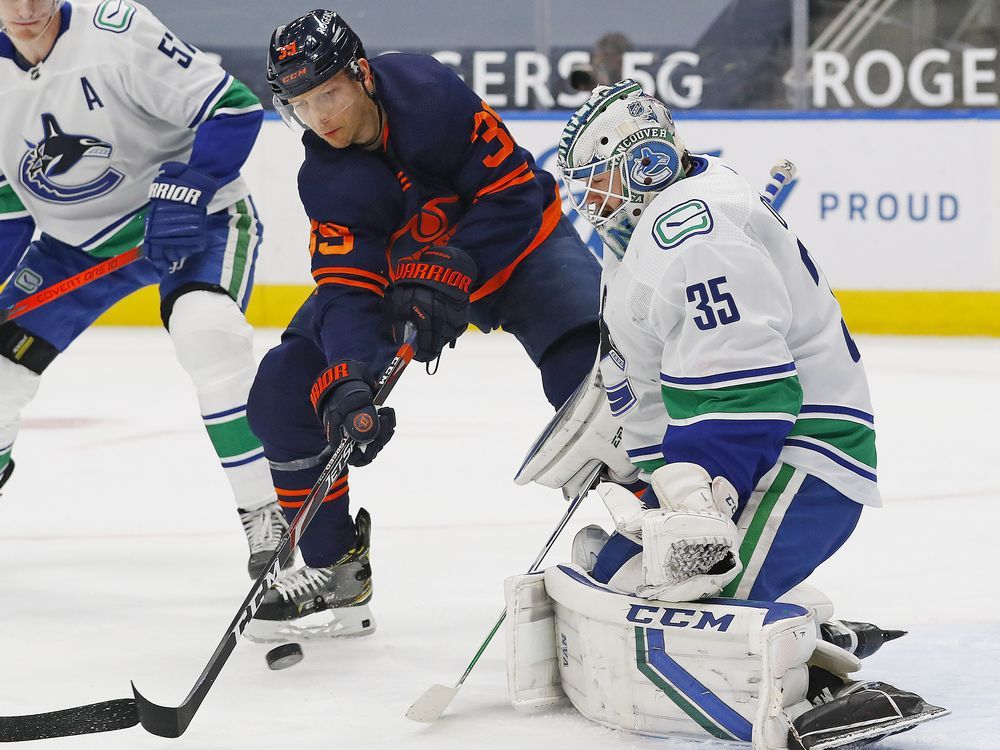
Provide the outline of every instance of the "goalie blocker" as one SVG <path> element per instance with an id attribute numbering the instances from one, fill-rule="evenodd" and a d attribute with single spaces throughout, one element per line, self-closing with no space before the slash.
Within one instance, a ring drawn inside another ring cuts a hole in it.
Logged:
<path id="1" fill-rule="evenodd" d="M 511 577 L 506 582 L 508 687 L 512 704 L 520 710 L 537 710 L 569 699 L 584 716 L 605 726 L 657 737 L 713 737 L 750 743 L 754 750 L 806 750 L 865 745 L 949 712 L 883 683 L 851 683 L 832 700 L 814 709 L 807 699 L 810 666 L 830 661 L 832 651 L 849 654 L 818 640 L 814 611 L 799 605 L 728 599 L 675 603 L 639 598 L 615 592 L 594 580 L 578 566 L 563 563 L 541 573 Z"/>

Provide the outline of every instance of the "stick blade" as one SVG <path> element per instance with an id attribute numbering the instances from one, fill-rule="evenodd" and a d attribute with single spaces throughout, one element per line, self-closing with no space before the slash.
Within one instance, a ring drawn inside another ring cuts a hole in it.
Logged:
<path id="1" fill-rule="evenodd" d="M 117 699 L 58 711 L 22 716 L 0 717 L 0 742 L 19 742 L 121 730 L 132 727 L 140 722 L 133 699 Z"/>
<path id="2" fill-rule="evenodd" d="M 140 723 L 147 732 L 162 737 L 174 739 L 179 737 L 183 734 L 193 717 L 193 711 L 186 710 L 185 706 L 175 708 L 161 706 L 150 701 L 140 694 L 133 683 L 134 700 L 136 712 Z"/>
<path id="3" fill-rule="evenodd" d="M 447 686 L 436 683 L 426 690 L 412 705 L 406 713 L 406 718 L 416 722 L 431 723 L 439 719 L 460 689 L 456 686 Z"/>

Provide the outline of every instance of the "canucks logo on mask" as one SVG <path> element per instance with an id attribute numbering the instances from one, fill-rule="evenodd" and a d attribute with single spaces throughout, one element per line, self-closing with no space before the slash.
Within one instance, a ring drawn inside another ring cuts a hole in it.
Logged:
<path id="1" fill-rule="evenodd" d="M 28 150 L 21 159 L 19 173 L 21 183 L 36 196 L 45 201 L 53 203 L 81 203 L 104 195 L 115 189 L 125 176 L 109 166 L 101 170 L 99 164 L 91 164 L 92 159 L 108 160 L 114 148 L 112 144 L 91 136 L 70 134 L 64 132 L 52 114 L 46 113 L 41 116 L 43 137 L 40 141 L 34 144 L 27 142 Z M 72 184 L 75 177 L 77 184 Z"/>
<path id="2" fill-rule="evenodd" d="M 640 145 L 632 149 L 628 155 L 628 173 L 631 187 L 640 192 L 647 192 L 661 189 L 672 180 L 677 171 L 679 160 L 676 149 L 669 143 L 654 140 Z"/>

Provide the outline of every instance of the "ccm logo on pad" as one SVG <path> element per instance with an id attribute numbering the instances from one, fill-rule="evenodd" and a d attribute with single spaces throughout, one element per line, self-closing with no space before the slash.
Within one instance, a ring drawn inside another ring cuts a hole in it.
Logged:
<path id="1" fill-rule="evenodd" d="M 666 627 L 670 627 L 702 629 L 710 628 L 722 632 L 726 632 L 735 618 L 735 614 L 727 614 L 717 618 L 713 612 L 708 611 L 632 604 L 626 617 L 628 621 L 639 624 L 653 624 L 659 616 L 658 624 Z"/>

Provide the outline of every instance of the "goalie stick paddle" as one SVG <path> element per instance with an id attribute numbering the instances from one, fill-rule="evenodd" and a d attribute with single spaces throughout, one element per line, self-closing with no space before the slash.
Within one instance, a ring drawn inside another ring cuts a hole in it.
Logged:
<path id="1" fill-rule="evenodd" d="M 437 684 L 431 686 L 411 705 L 406 714 L 406 718 L 416 722 L 431 723 L 439 719 L 459 691 L 506 618 L 506 607 L 486 637 L 481 644 L 459 680 L 452 686 Z M 575 497 L 571 499 L 568 507 L 558 524 L 528 570 L 528 574 L 536 572 L 545 557 L 573 515 L 579 507 L 587 494 L 597 482 L 603 465 L 598 464 L 583 485 L 584 489 Z"/>
<path id="2" fill-rule="evenodd" d="M 347 465 L 347 459 L 354 447 L 354 442 L 344 437 L 290 525 L 265 569 L 254 584 L 192 689 L 182 703 L 175 707 L 161 706 L 146 699 L 132 683 L 134 698 L 112 700 L 64 710 L 24 716 L 0 717 L 0 742 L 15 742 L 111 731 L 128 728 L 140 723 L 149 733 L 168 738 L 178 738 L 184 733 L 238 642 L 239 638 L 259 607 L 265 594 L 275 582 L 282 565 L 297 545 L 304 531 L 319 509 L 330 487 Z M 378 381 L 374 402 L 377 407 L 383 405 L 402 372 L 413 358 L 416 333 L 412 325 L 407 324 L 404 332 L 405 340 Z"/>
<path id="3" fill-rule="evenodd" d="M 141 257 L 141 247 L 136 247 L 117 256 L 110 258 L 95 266 L 54 284 L 31 295 L 21 300 L 9 309 L 0 310 L 0 324 L 16 318 L 30 311 L 38 308 L 50 302 L 132 263 Z"/>

